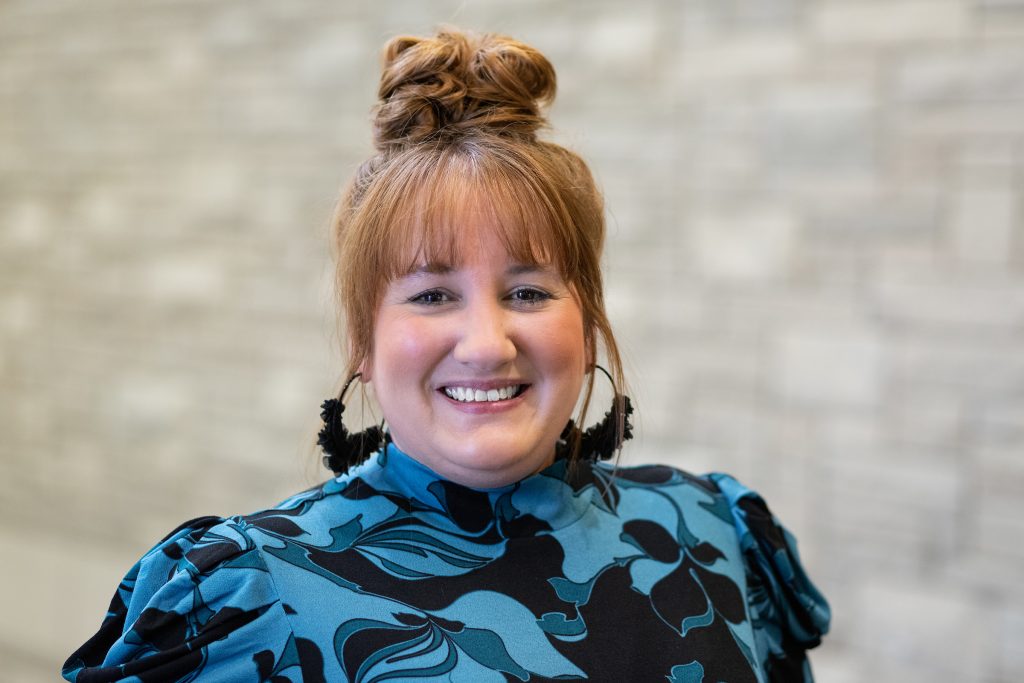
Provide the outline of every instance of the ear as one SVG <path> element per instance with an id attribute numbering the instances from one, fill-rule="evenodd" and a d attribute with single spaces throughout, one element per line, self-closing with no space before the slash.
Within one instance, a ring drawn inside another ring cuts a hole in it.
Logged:
<path id="1" fill-rule="evenodd" d="M 596 347 L 597 346 L 595 330 L 592 327 L 585 336 L 585 366 L 588 371 L 592 369 L 596 363 L 597 350 Z"/>
<path id="2" fill-rule="evenodd" d="M 360 382 L 364 384 L 371 381 L 373 364 L 370 352 L 367 352 L 356 367 L 354 372 L 360 374 Z M 355 345 L 351 336 L 346 334 L 347 348 L 347 358 L 350 359 L 358 355 Z"/>
<path id="3" fill-rule="evenodd" d="M 372 360 L 366 356 L 358 366 L 356 370 L 360 375 L 359 381 L 365 384 L 372 381 Z"/>

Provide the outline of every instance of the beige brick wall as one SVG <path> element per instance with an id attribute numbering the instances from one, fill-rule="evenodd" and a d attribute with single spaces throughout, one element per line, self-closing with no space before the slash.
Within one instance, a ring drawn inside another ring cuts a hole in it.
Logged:
<path id="1" fill-rule="evenodd" d="M 558 136 L 588 157 L 607 194 L 611 229 L 607 268 L 611 313 L 626 350 L 642 428 L 625 462 L 666 461 L 697 471 L 726 469 L 762 492 L 800 539 L 806 563 L 835 606 L 834 632 L 813 662 L 823 682 L 948 680 L 1007 683 L 1024 679 L 1024 134 L 1024 2 L 1017 0 L 734 0 L 339 2 L 9 1 L 0 4 L 0 599 L 0 662 L 11 681 L 51 680 L 64 657 L 96 628 L 121 574 L 152 542 L 187 517 L 255 510 L 322 478 L 311 446 L 319 403 L 338 383 L 325 227 L 338 187 L 366 152 L 379 45 L 395 32 L 424 32 L 441 22 L 511 33 L 542 48 L 554 61 L 562 83 L 552 117 Z"/>

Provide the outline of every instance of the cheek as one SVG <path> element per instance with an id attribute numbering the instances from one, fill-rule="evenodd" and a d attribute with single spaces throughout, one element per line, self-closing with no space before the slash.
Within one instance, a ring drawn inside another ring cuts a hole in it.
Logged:
<path id="1" fill-rule="evenodd" d="M 534 353 L 548 368 L 557 368 L 565 373 L 582 376 L 585 371 L 587 360 L 587 352 L 582 317 L 576 312 L 567 312 L 539 327 L 534 339 Z"/>
<path id="2" fill-rule="evenodd" d="M 399 380 L 416 378 L 425 371 L 429 372 L 433 364 L 444 355 L 445 341 L 444 336 L 429 319 L 381 315 L 375 331 L 372 357 L 373 373 L 375 378 L 384 382 L 394 382 Z"/>

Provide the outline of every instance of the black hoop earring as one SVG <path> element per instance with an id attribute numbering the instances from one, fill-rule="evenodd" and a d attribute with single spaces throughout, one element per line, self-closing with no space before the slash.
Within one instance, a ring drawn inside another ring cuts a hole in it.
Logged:
<path id="1" fill-rule="evenodd" d="M 579 444 L 575 451 L 580 459 L 594 462 L 610 459 L 622 446 L 625 441 L 633 438 L 632 425 L 629 419 L 633 412 L 632 402 L 628 396 L 616 393 L 611 408 L 599 422 L 583 431 L 570 419 L 562 433 L 556 447 L 556 457 L 560 459 L 568 457 L 574 452 L 574 445 Z M 614 386 L 614 380 L 606 369 L 595 363 L 594 368 L 601 371 Z M 621 424 L 621 433 L 618 431 Z"/>
<path id="2" fill-rule="evenodd" d="M 345 384 L 337 399 L 332 398 L 324 401 L 321 406 L 321 416 L 324 426 L 319 432 L 317 443 L 324 451 L 323 464 L 337 475 L 345 474 L 351 468 L 363 462 L 382 447 L 386 439 L 382 421 L 380 426 L 375 425 L 355 434 L 350 434 L 343 423 L 342 416 L 345 409 L 344 398 L 350 386 L 362 373 L 355 373 Z"/>

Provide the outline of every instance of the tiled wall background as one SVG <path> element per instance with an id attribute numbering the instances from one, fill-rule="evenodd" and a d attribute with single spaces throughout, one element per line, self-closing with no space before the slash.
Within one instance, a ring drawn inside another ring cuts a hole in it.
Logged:
<path id="1" fill-rule="evenodd" d="M 761 491 L 798 536 L 810 571 L 834 603 L 834 631 L 814 660 L 821 682 L 1024 681 L 1024 3 L 1019 0 L 640 0 L 391 2 L 134 0 L 8 0 L 0 4 L 0 346 L 0 660 L 5 681 L 51 680 L 64 657 L 96 628 L 121 574 L 150 544 L 187 517 L 252 511 L 322 478 L 311 446 L 319 402 L 338 385 L 325 228 L 337 189 L 369 148 L 368 122 L 381 43 L 394 32 L 424 32 L 441 22 L 511 33 L 545 50 L 559 71 L 562 91 L 551 115 L 559 137 L 589 157 L 608 197 L 611 232 L 607 263 L 611 312 L 628 357 L 643 429 L 625 461 L 664 460 L 694 470 L 725 469 Z"/>

